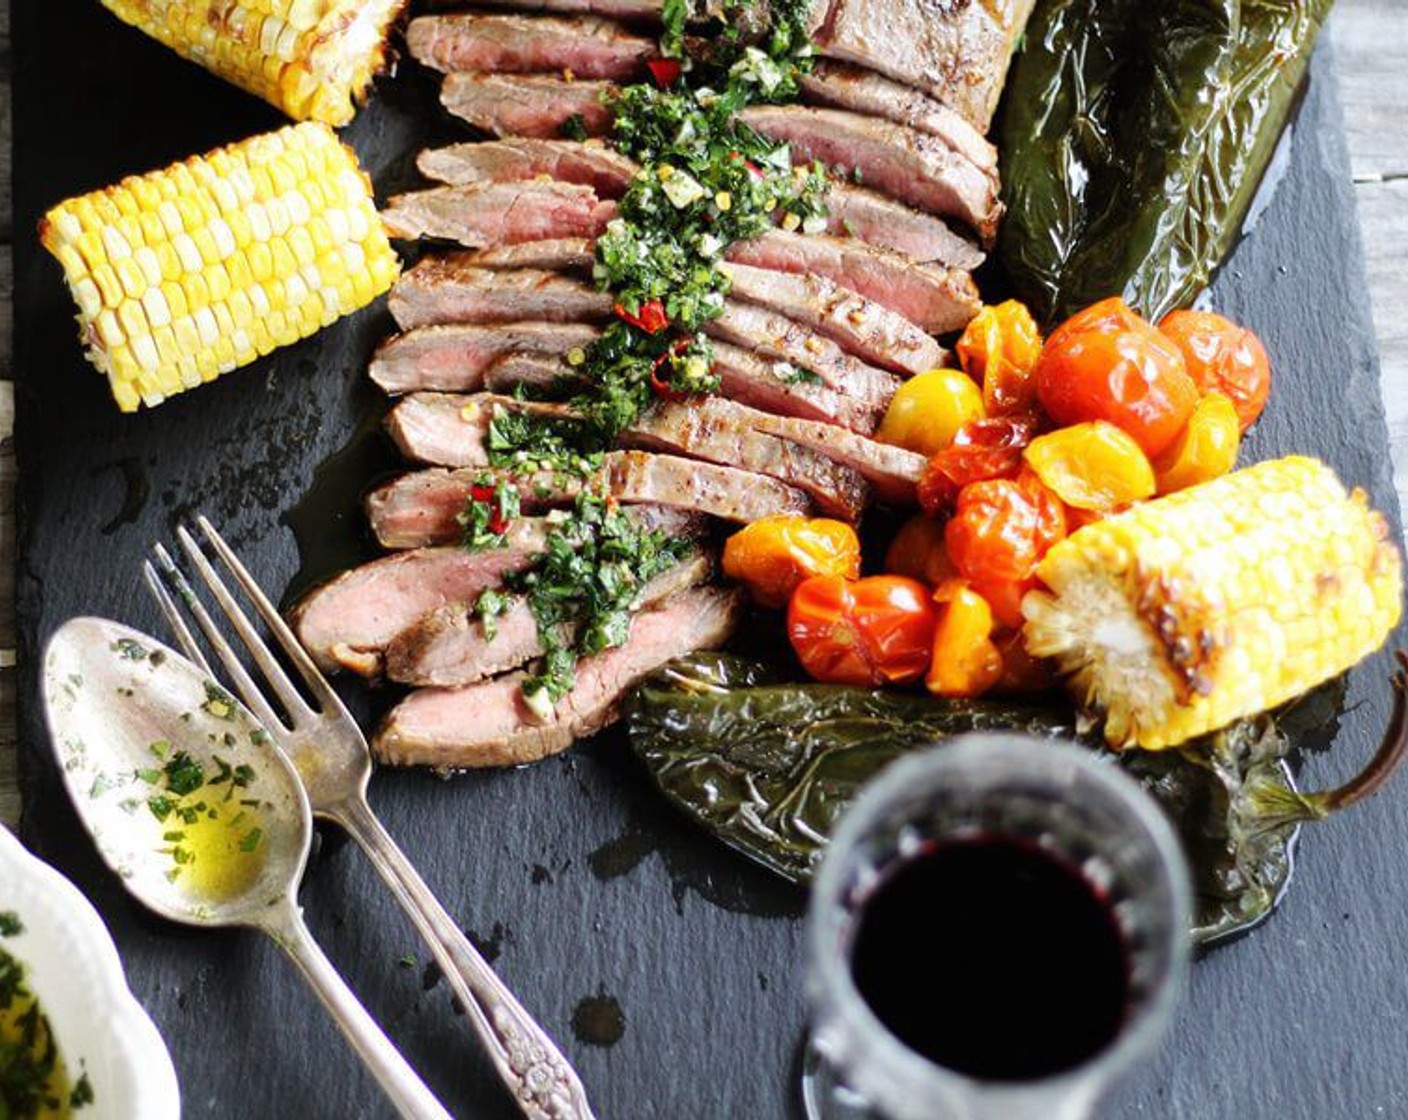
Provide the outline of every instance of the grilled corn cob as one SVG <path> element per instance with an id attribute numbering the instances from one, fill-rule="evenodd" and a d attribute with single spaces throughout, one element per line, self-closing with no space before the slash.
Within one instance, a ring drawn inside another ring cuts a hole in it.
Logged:
<path id="1" fill-rule="evenodd" d="M 296 120 L 316 120 L 337 126 L 350 122 L 372 79 L 385 65 L 387 32 L 406 0 L 103 0 L 106 7 L 123 20 L 225 79 L 269 101 Z"/>
<path id="2" fill-rule="evenodd" d="M 313 333 L 387 291 L 400 269 L 374 207 L 370 184 L 351 151 L 325 125 L 308 123 L 265 134 L 59 204 L 40 223 L 41 242 L 59 259 L 79 311 L 80 334 L 90 361 L 108 377 L 113 395 L 123 412 L 154 404 Z"/>
<path id="3" fill-rule="evenodd" d="M 1166 748 L 1282 703 L 1347 669 L 1382 644 L 1400 617 L 1402 593 L 1401 559 L 1384 518 L 1369 508 L 1361 490 L 1348 495 L 1331 468 L 1314 459 L 1291 457 L 1263 463 L 1085 526 L 1051 549 L 1036 571 L 1051 592 L 1033 591 L 1023 601 L 1026 644 L 1034 655 L 1054 658 L 1079 702 L 1104 716 L 1106 740 L 1115 747 Z"/>

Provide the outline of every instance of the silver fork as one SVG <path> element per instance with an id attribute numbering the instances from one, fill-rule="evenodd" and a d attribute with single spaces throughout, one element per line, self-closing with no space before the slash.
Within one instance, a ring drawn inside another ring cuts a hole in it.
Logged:
<path id="1" fill-rule="evenodd" d="M 456 925 L 371 810 L 365 793 L 372 768 L 368 743 L 349 712 L 267 597 L 213 526 L 202 516 L 197 519 L 199 530 L 259 614 L 308 687 L 317 706 L 304 700 L 192 535 L 183 525 L 176 534 L 184 553 L 225 614 L 287 715 L 279 717 L 162 544 L 154 546 L 154 560 L 143 563 L 146 581 L 187 655 L 216 677 L 164 580 L 168 581 L 205 636 L 240 695 L 298 771 L 315 814 L 342 827 L 361 846 L 430 949 L 521 1111 L 531 1120 L 595 1120 L 578 1075 L 541 1026 L 525 1010 Z"/>

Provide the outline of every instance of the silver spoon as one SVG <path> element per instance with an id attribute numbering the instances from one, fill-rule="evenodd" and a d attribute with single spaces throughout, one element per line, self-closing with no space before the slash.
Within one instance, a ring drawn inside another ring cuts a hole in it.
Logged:
<path id="1" fill-rule="evenodd" d="M 102 857 L 134 897 L 163 917 L 200 927 L 249 926 L 268 934 L 292 959 L 400 1113 L 406 1120 L 450 1120 L 444 1109 L 346 985 L 306 928 L 295 898 L 311 842 L 312 813 L 296 773 L 249 713 L 210 677 L 155 639 L 115 622 L 86 616 L 66 622 L 51 638 L 44 657 L 43 681 L 48 724 L 67 790 Z"/>

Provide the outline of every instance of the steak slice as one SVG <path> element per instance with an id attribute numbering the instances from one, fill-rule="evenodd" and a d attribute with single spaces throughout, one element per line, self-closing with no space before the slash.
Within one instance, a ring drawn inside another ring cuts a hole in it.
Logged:
<path id="1" fill-rule="evenodd" d="M 425 257 L 395 282 L 387 304 L 399 327 L 405 329 L 434 324 L 462 323 L 469 324 L 533 321 L 554 322 L 600 321 L 611 317 L 613 298 L 582 282 L 555 272 L 535 269 L 491 270 L 470 265 L 464 254 Z"/>
<path id="2" fill-rule="evenodd" d="M 501 470 L 478 468 L 447 469 L 438 467 L 403 474 L 369 492 L 364 505 L 373 532 L 382 547 L 399 550 L 454 543 L 464 535 L 460 519 L 476 486 L 511 481 L 519 488 L 521 510 L 527 515 L 567 505 L 582 491 L 584 479 L 568 472 L 543 471 L 517 475 Z"/>
<path id="3" fill-rule="evenodd" d="M 505 610 L 494 617 L 493 638 L 488 637 L 483 624 L 471 609 L 458 604 L 442 608 L 407 629 L 388 645 L 385 655 L 386 677 L 413 686 L 453 687 L 468 684 L 517 668 L 545 653 L 532 610 L 524 596 L 509 597 Z M 648 582 L 640 591 L 638 606 L 646 607 L 708 579 L 711 573 L 710 560 L 698 552 Z M 571 627 L 561 626 L 562 637 L 571 639 Z"/>
<path id="4" fill-rule="evenodd" d="M 394 196 L 380 214 L 390 236 L 404 239 L 431 238 L 451 241 L 470 248 L 535 241 L 546 238 L 597 237 L 616 214 L 616 202 L 601 200 L 589 186 L 535 179 L 528 182 L 486 183 L 441 187 Z"/>
<path id="5" fill-rule="evenodd" d="M 527 352 L 514 352 L 494 361 L 484 374 L 484 390 L 493 393 L 511 394 L 520 387 L 529 388 L 538 393 L 566 393 L 580 390 L 586 384 L 579 370 L 568 363 L 563 357 Z"/>
<path id="6" fill-rule="evenodd" d="M 370 378 L 385 391 L 394 395 L 417 390 L 473 391 L 482 388 L 487 370 L 504 355 L 521 352 L 562 355 L 574 347 L 586 347 L 600 334 L 596 328 L 584 324 L 530 322 L 495 325 L 437 325 L 419 328 L 390 337 L 377 349 L 370 366 Z"/>
<path id="7" fill-rule="evenodd" d="M 720 265 L 731 282 L 731 295 L 746 302 L 766 307 L 835 341 L 843 349 L 861 359 L 907 376 L 942 366 L 948 352 L 930 335 L 900 314 L 822 276 L 773 271 L 738 263 Z"/>
<path id="8" fill-rule="evenodd" d="M 1012 0 L 1002 3 L 934 3 L 930 0 L 829 0 L 824 20 L 813 37 L 820 55 L 858 64 L 923 90 L 959 113 L 983 133 L 987 132 L 1003 86 L 1011 54 L 1033 8 L 1034 0 Z"/>
<path id="9" fill-rule="evenodd" d="M 417 167 L 427 178 L 451 185 L 463 185 L 480 182 L 519 182 L 543 176 L 554 180 L 590 186 L 601 198 L 620 198 L 638 168 L 634 162 L 599 141 L 575 141 L 517 137 L 491 141 L 464 143 L 420 151 L 416 161 Z"/>
<path id="10" fill-rule="evenodd" d="M 869 434 L 874 432 L 884 414 L 885 406 L 856 399 L 820 384 L 797 380 L 795 368 L 789 362 L 759 357 L 750 351 L 715 339 L 714 344 L 714 372 L 720 377 L 720 391 L 723 395 L 759 409 L 785 416 L 803 417 Z"/>
<path id="11" fill-rule="evenodd" d="M 627 79 L 640 74 L 644 60 L 658 55 L 656 40 L 632 34 L 617 21 L 595 16 L 567 18 L 461 12 L 449 14 L 424 16 L 410 20 L 405 37 L 410 54 L 423 64 L 445 72 L 480 71 L 498 74 L 564 72 L 584 78 Z"/>
<path id="12" fill-rule="evenodd" d="M 851 290 L 900 315 L 929 333 L 940 334 L 961 328 L 981 310 L 981 299 L 969 275 L 939 265 L 921 264 L 901 254 L 849 238 L 815 236 L 772 230 L 757 238 L 733 243 L 727 254 L 729 261 L 799 276 L 824 278 Z"/>
<path id="13" fill-rule="evenodd" d="M 623 20 L 659 22 L 663 0 L 491 0 L 484 6 L 530 12 L 549 12 L 575 15 L 580 14 L 601 15 Z"/>
<path id="14" fill-rule="evenodd" d="M 589 271 L 594 263 L 594 241 L 589 238 L 564 238 L 524 242 L 512 245 L 488 247 L 468 254 L 465 259 L 475 266 L 486 268 L 532 268 L 563 271 Z"/>
<path id="15" fill-rule="evenodd" d="M 972 271 L 983 263 L 985 255 L 977 245 L 954 231 L 941 218 L 921 212 L 876 192 L 847 184 L 833 183 L 828 191 L 827 202 L 830 213 L 827 232 L 836 237 L 852 237 L 870 245 L 891 249 L 922 262 L 935 262 L 951 268 Z"/>
<path id="16" fill-rule="evenodd" d="M 762 357 L 788 363 L 815 374 L 829 389 L 886 408 L 898 385 L 896 377 L 846 353 L 836 344 L 801 325 L 764 308 L 729 300 L 720 316 L 704 324 L 705 334 L 754 352 Z"/>
<path id="17" fill-rule="evenodd" d="M 813 450 L 755 429 L 722 410 L 712 410 L 706 407 L 714 398 L 663 403 L 645 412 L 620 438 L 625 446 L 669 452 L 754 472 L 789 484 L 810 495 L 819 512 L 855 523 L 863 513 L 869 489 L 858 473 Z"/>
<path id="18" fill-rule="evenodd" d="M 576 739 L 601 729 L 617 717 L 620 702 L 631 687 L 669 660 L 695 650 L 719 645 L 730 636 L 743 615 L 743 598 L 737 590 L 704 588 L 687 590 L 633 616 L 627 643 L 578 662 L 575 687 L 557 703 L 548 720 L 540 720 L 527 706 L 521 690 L 527 674 L 516 673 L 455 689 L 424 689 L 413 693 L 391 711 L 373 739 L 372 750 L 380 762 L 395 765 L 426 764 L 443 770 L 524 764 L 568 748 Z"/>
<path id="19" fill-rule="evenodd" d="M 589 136 L 603 136 L 611 131 L 612 115 L 604 100 L 608 93 L 618 88 L 612 82 L 569 80 L 549 75 L 507 75 L 458 72 L 446 76 L 442 84 L 440 99 L 446 109 L 475 127 L 498 136 L 519 136 L 535 138 L 561 137 L 568 121 L 575 120 Z"/>
<path id="20" fill-rule="evenodd" d="M 649 502 L 703 512 L 727 521 L 744 524 L 770 516 L 809 513 L 811 503 L 803 492 L 778 480 L 742 470 L 669 455 L 637 451 L 610 452 L 604 459 L 601 474 L 608 492 L 620 496 L 621 501 Z"/>
<path id="21" fill-rule="evenodd" d="M 905 126 L 848 111 L 788 105 L 755 105 L 738 113 L 739 120 L 773 140 L 790 144 L 796 155 L 860 175 L 865 183 L 900 201 L 938 215 L 956 218 L 973 228 L 986 246 L 992 244 L 1002 210 L 995 182 L 970 161 L 959 155 L 938 139 Z"/>
<path id="22" fill-rule="evenodd" d="M 839 62 L 822 60 L 810 73 L 798 73 L 798 81 L 804 100 L 810 103 L 880 117 L 937 137 L 994 179 L 998 174 L 997 151 L 971 123 L 955 110 L 909 85 L 901 84 L 873 71 Z"/>

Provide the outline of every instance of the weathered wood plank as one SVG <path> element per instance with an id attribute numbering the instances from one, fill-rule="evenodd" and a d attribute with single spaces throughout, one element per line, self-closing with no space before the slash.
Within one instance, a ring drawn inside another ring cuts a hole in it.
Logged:
<path id="1" fill-rule="evenodd" d="M 1356 178 L 1395 176 L 1408 176 L 1408 7 L 1399 0 L 1341 0 L 1332 18 L 1351 161 Z"/>

